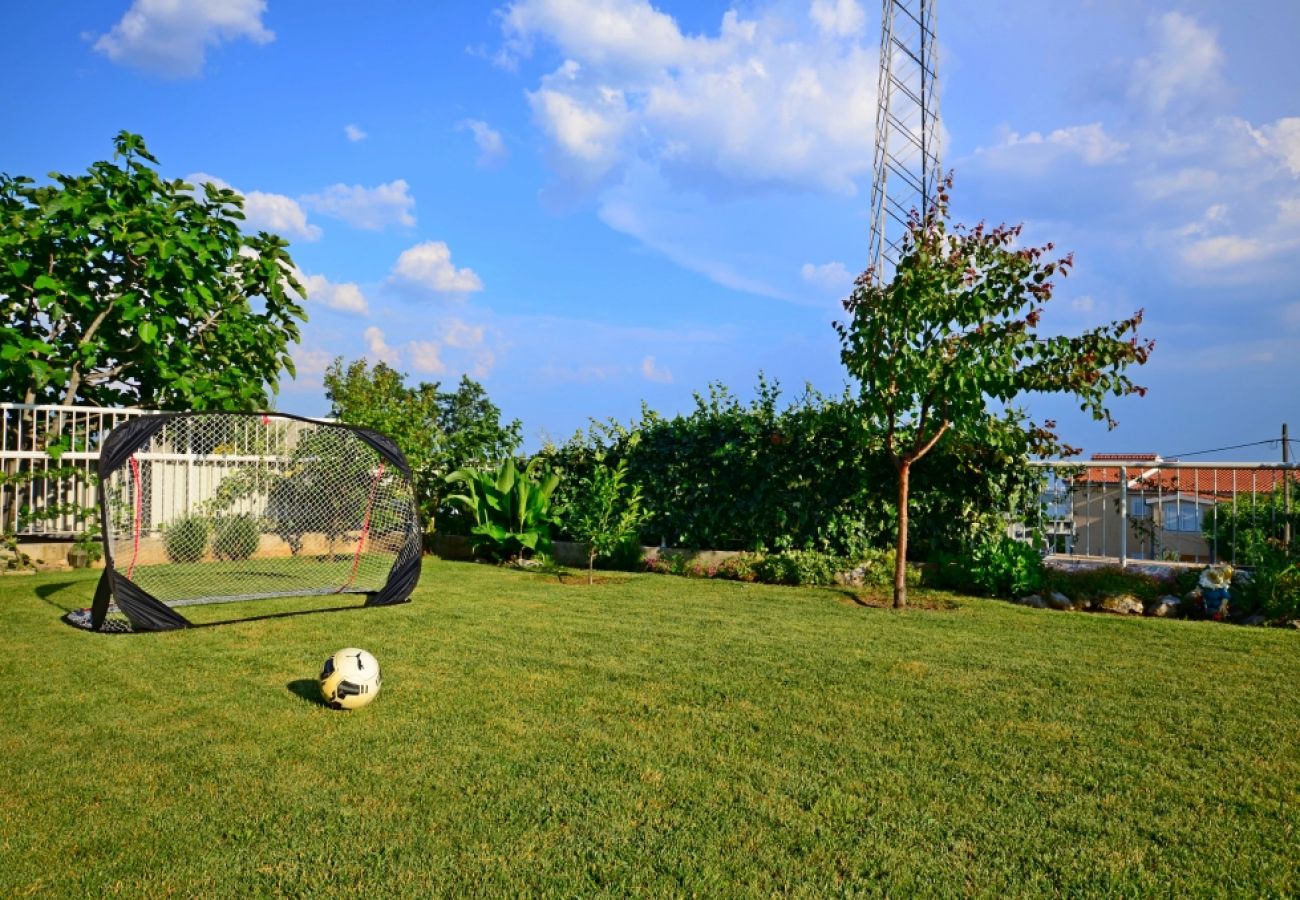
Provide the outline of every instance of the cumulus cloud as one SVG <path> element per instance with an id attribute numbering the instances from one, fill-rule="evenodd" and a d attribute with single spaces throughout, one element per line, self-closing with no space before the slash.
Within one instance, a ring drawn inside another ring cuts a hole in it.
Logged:
<path id="1" fill-rule="evenodd" d="M 462 130 L 469 130 L 472 134 L 478 150 L 477 165 L 482 168 L 492 168 L 504 162 L 508 155 L 502 136 L 487 123 L 481 120 L 467 119 L 458 123 L 458 128 Z"/>
<path id="2" fill-rule="evenodd" d="M 110 31 L 100 36 L 93 48 L 113 61 L 174 78 L 195 77 L 202 73 L 207 48 L 240 39 L 247 39 L 257 44 L 264 44 L 274 40 L 274 34 L 263 25 L 262 18 L 266 9 L 266 0 L 134 0 L 129 9 Z"/>
<path id="3" fill-rule="evenodd" d="M 1163 113 L 1178 104 L 1191 105 L 1223 91 L 1222 72 L 1224 57 L 1215 32 L 1201 25 L 1193 18 L 1177 12 L 1168 12 L 1154 21 L 1152 29 L 1155 48 L 1152 54 L 1135 62 L 1130 98 L 1156 113 Z"/>
<path id="4" fill-rule="evenodd" d="M 1300 117 L 1285 117 L 1272 124 L 1263 126 L 1259 131 L 1257 137 L 1263 147 L 1283 162 L 1293 176 L 1300 177 Z"/>
<path id="5" fill-rule="evenodd" d="M 518 0 L 502 18 L 508 46 L 525 53 L 535 40 L 553 44 L 565 61 L 528 94 L 535 120 L 550 142 L 552 162 L 562 177 L 580 185 L 597 184 L 633 158 L 647 161 L 688 181 L 717 180 L 739 186 L 792 186 L 852 194 L 871 165 L 875 112 L 876 52 L 856 40 L 854 2 L 818 2 L 806 27 L 796 27 L 774 15 L 747 19 L 733 9 L 725 13 L 715 36 L 685 36 L 674 19 L 642 0 L 604 0 L 581 4 L 557 0 Z"/>
<path id="6" fill-rule="evenodd" d="M 410 227 L 417 223 L 413 213 L 415 202 L 408 192 L 409 186 L 405 180 L 399 179 L 372 188 L 356 185 L 335 184 L 318 193 L 302 197 L 301 201 L 309 209 L 347 222 L 355 227 L 365 230 L 381 230 L 391 225 Z"/>
<path id="7" fill-rule="evenodd" d="M 645 379 L 653 382 L 666 384 L 673 382 L 673 376 L 671 371 L 665 367 L 661 367 L 656 364 L 656 358 L 652 355 L 648 355 L 643 358 L 641 365 L 641 372 Z"/>
<path id="8" fill-rule="evenodd" d="M 1107 134 L 1100 121 L 1088 124 L 1061 128 L 1045 134 L 1035 131 L 1022 134 L 1012 131 L 1007 132 L 1000 144 L 995 147 L 976 151 L 996 166 L 1041 171 L 1065 158 L 1091 166 L 1095 166 L 1122 161 L 1130 145 Z"/>
<path id="9" fill-rule="evenodd" d="M 345 134 L 349 141 L 354 142 L 358 142 L 366 139 L 369 135 L 355 124 L 347 124 L 344 128 Z"/>
<path id="10" fill-rule="evenodd" d="M 395 368 L 400 362 L 400 352 L 388 344 L 383 331 L 374 325 L 365 329 L 363 333 L 368 355 L 376 360 L 381 361 Z"/>
<path id="11" fill-rule="evenodd" d="M 296 200 L 284 195 L 257 191 L 241 191 L 218 177 L 200 172 L 188 175 L 184 180 L 199 186 L 208 182 L 221 189 L 232 190 L 244 196 L 245 225 L 256 230 L 266 230 L 283 236 L 310 241 L 319 240 L 323 230 L 307 221 L 307 214 Z"/>
<path id="12" fill-rule="evenodd" d="M 466 294 L 483 290 L 482 281 L 472 269 L 466 268 L 457 269 L 451 261 L 451 252 L 446 243 L 439 241 L 427 241 L 414 246 L 402 252 L 392 270 L 392 280 L 441 294 Z"/>
<path id="13" fill-rule="evenodd" d="M 408 353 L 413 367 L 419 371 L 434 374 L 443 374 L 447 368 L 441 357 L 440 345 L 433 341 L 412 341 L 407 345 Z"/>
<path id="14" fill-rule="evenodd" d="M 295 274 L 306 290 L 308 302 L 318 303 L 335 310 L 361 315 L 367 315 L 369 311 L 368 301 L 358 285 L 352 282 L 335 283 L 318 274 L 308 275 L 299 268 Z"/>
<path id="15" fill-rule="evenodd" d="M 800 275 L 805 282 L 828 292 L 843 291 L 853 282 L 853 276 L 841 261 L 833 261 L 819 265 L 804 263 L 800 270 Z"/>
<path id="16" fill-rule="evenodd" d="M 866 20 L 865 13 L 861 5 L 854 0 L 812 0 L 809 16 L 822 33 L 838 37 L 847 37 L 859 35 L 864 31 Z"/>

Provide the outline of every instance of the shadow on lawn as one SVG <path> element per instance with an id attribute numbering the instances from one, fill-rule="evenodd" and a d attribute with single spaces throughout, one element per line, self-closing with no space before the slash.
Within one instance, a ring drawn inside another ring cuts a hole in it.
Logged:
<path id="1" fill-rule="evenodd" d="M 303 700 L 322 707 L 328 706 L 321 695 L 320 681 L 314 679 L 295 679 L 286 685 L 287 690 Z"/>
<path id="2" fill-rule="evenodd" d="M 69 581 L 36 585 L 35 592 L 38 598 L 49 605 L 65 613 L 79 609 L 88 604 L 94 593 L 94 583 L 85 581 Z M 84 592 L 84 596 L 79 594 L 69 594 L 67 599 L 73 601 L 68 605 L 57 601 L 52 597 L 70 588 L 78 588 L 85 589 L 88 585 L 90 590 Z"/>

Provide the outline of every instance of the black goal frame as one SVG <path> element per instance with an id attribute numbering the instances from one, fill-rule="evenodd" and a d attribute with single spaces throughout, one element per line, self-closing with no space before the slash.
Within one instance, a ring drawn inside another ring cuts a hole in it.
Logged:
<path id="1" fill-rule="evenodd" d="M 168 423 L 206 415 L 241 416 L 250 418 L 267 417 L 300 421 L 319 428 L 331 428 L 349 431 L 374 450 L 384 462 L 399 469 L 414 490 L 413 472 L 402 451 L 389 437 L 371 429 L 274 411 L 245 412 L 218 410 L 154 413 L 129 419 L 113 428 L 104 441 L 99 453 L 97 496 L 101 524 L 110 521 L 106 483 L 108 476 L 124 466 Z M 164 631 L 191 627 L 193 623 L 119 572 L 114 564 L 112 543 L 108 527 L 100 527 L 105 562 L 91 606 L 90 631 L 103 631 L 111 602 L 115 604 L 136 631 Z M 412 510 L 414 518 L 411 527 L 382 588 L 365 594 L 365 607 L 397 605 L 408 601 L 421 575 L 423 544 L 418 505 L 413 498 Z"/>

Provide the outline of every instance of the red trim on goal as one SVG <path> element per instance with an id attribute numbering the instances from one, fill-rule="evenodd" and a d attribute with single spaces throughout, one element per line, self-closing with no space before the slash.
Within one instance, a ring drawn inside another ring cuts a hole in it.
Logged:
<path id="1" fill-rule="evenodd" d="M 128 461 L 132 472 L 133 488 L 135 497 L 133 527 L 133 551 L 131 560 L 128 567 L 127 578 L 131 580 L 138 557 L 140 545 L 142 510 L 142 497 L 140 468 L 138 460 L 133 454 Z"/>
<path id="2" fill-rule="evenodd" d="M 351 585 L 355 578 L 359 567 L 359 562 L 370 527 L 372 511 L 378 484 L 384 472 L 384 464 L 381 458 L 369 492 L 368 502 L 358 543 L 350 573 L 347 579 L 337 592 L 341 592 Z"/>

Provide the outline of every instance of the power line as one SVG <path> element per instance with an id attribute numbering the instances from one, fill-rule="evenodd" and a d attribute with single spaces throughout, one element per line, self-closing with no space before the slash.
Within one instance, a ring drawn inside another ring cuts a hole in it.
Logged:
<path id="1" fill-rule="evenodd" d="M 1228 446 L 1213 449 L 1194 451 L 1185 453 L 1171 454 L 1171 458 L 1179 459 L 1189 456 L 1201 455 L 1251 447 L 1270 445 L 1275 445 L 1281 443 L 1279 438 L 1258 441 Z"/>

